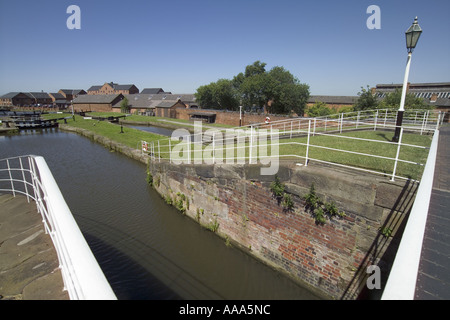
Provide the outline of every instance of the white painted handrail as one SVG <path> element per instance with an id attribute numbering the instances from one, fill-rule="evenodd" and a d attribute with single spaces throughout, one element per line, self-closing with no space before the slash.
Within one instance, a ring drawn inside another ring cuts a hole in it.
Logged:
<path id="1" fill-rule="evenodd" d="M 419 265 L 427 217 L 433 184 L 436 159 L 439 135 L 439 131 L 436 129 L 433 139 L 423 174 L 416 196 L 415 201 L 412 208 L 391 270 L 382 296 L 382 300 L 413 300 L 414 298 Z"/>
<path id="2" fill-rule="evenodd" d="M 21 193 L 36 201 L 38 212 L 41 214 L 46 231 L 50 236 L 54 244 L 58 257 L 65 287 L 71 300 L 113 300 L 117 299 L 112 289 L 80 230 L 44 158 L 39 156 L 26 156 L 0 160 L 6 163 L 6 169 L 0 168 L 0 191 L 8 191 L 14 193 Z M 18 166 L 10 165 L 14 162 L 18 163 Z M 4 175 L 7 179 L 1 179 Z M 22 160 L 27 161 L 25 165 Z M 2 188 L 5 184 L 7 188 Z"/>

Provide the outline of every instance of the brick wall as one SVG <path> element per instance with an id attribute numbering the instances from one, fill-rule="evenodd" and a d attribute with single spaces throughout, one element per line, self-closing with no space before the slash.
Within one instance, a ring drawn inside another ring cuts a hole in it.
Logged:
<path id="1" fill-rule="evenodd" d="M 217 110 L 201 109 L 192 109 L 188 108 L 186 109 L 176 108 L 176 118 L 179 119 L 189 120 L 190 118 L 189 114 L 194 112 L 197 113 L 216 113 L 216 119 L 215 123 L 228 125 L 235 126 L 239 126 L 240 115 L 238 111 L 234 112 L 229 112 Z M 252 114 L 242 113 L 242 125 L 247 125 L 257 123 L 262 123 L 265 121 L 266 115 L 262 114 Z M 277 116 L 269 115 L 271 121 L 284 120 L 288 118 L 288 116 Z"/>
<path id="2" fill-rule="evenodd" d="M 216 221 L 219 225 L 217 233 L 262 261 L 286 274 L 296 281 L 327 297 L 339 299 L 354 299 L 368 294 L 374 296 L 382 292 L 368 292 L 365 283 L 367 277 L 366 266 L 373 264 L 380 266 L 383 284 L 386 280 L 402 229 L 404 213 L 409 212 L 415 192 L 415 185 L 392 183 L 387 179 L 368 178 L 340 172 L 325 170 L 311 166 L 304 168 L 285 166 L 280 167 L 279 175 L 294 200 L 294 210 L 286 212 L 271 195 L 269 186 L 274 176 L 259 176 L 259 166 L 209 166 L 205 165 L 189 166 L 177 166 L 162 162 L 148 164 L 152 173 L 155 189 L 164 197 L 170 197 L 174 202 L 180 199 L 177 194 L 184 194 L 189 203 L 183 202 L 187 215 L 207 227 Z M 327 201 L 335 201 L 341 210 L 345 211 L 346 217 L 329 219 L 324 225 L 318 225 L 312 215 L 304 210 L 303 198 L 313 181 L 319 194 Z M 386 238 L 380 231 L 385 225 L 393 228 L 393 237 Z"/>

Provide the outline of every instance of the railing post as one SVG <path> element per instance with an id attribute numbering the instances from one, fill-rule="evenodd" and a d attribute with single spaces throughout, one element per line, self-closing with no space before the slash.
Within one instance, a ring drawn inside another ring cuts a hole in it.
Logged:
<path id="1" fill-rule="evenodd" d="M 378 117 L 378 109 L 375 114 L 374 130 L 375 132 L 376 130 L 377 123 Z"/>
<path id="2" fill-rule="evenodd" d="M 23 181 L 25 190 L 25 192 L 27 199 L 28 204 L 30 201 L 29 202 L 29 197 L 27 185 L 25 176 L 22 162 L 22 158 L 20 157 L 19 159 L 20 167 L 22 174 Z"/>
<path id="3" fill-rule="evenodd" d="M 392 176 L 391 181 L 393 181 L 395 180 L 395 176 L 397 167 L 398 161 L 400 150 L 402 140 L 403 128 L 402 126 L 400 129 L 400 132 L 399 139 L 398 143 L 396 156 L 395 161 L 393 172 Z"/>
<path id="4" fill-rule="evenodd" d="M 436 124 L 436 130 L 439 129 L 440 118 L 441 116 L 441 112 L 439 111 Z"/>
<path id="5" fill-rule="evenodd" d="M 169 163 L 172 163 L 171 154 L 171 138 L 169 138 Z"/>
<path id="6" fill-rule="evenodd" d="M 359 110 L 357 114 L 356 129 L 358 128 L 358 125 L 360 117 L 360 112 Z"/>
<path id="7" fill-rule="evenodd" d="M 311 119 L 309 119 L 308 124 L 308 129 L 307 144 L 305 160 L 305 167 L 307 166 L 308 162 L 309 150 L 310 134 L 311 123 Z"/>
<path id="8" fill-rule="evenodd" d="M 158 139 L 158 161 L 159 163 L 161 159 L 160 152 L 160 143 Z"/>
<path id="9" fill-rule="evenodd" d="M 11 189 L 14 197 L 15 197 L 15 193 L 14 184 L 11 172 L 9 163 L 9 159 L 6 160 L 6 161 L 9 175 L 11 184 Z"/>

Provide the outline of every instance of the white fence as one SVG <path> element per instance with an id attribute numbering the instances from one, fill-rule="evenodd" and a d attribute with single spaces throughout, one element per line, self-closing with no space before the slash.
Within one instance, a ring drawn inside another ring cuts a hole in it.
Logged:
<path id="1" fill-rule="evenodd" d="M 344 131 L 367 130 L 380 130 L 395 131 L 397 112 L 392 110 L 373 110 L 361 112 L 343 113 L 330 116 L 313 118 L 292 118 L 278 121 L 254 124 L 241 127 L 227 129 L 217 128 L 207 130 L 215 130 L 216 134 L 210 134 L 208 140 L 214 164 L 218 161 L 232 161 L 254 163 L 258 155 L 257 137 L 263 132 L 270 138 L 269 146 L 275 139 L 277 147 L 288 146 L 298 146 L 297 150 L 290 148 L 289 154 L 282 152 L 275 155 L 266 154 L 264 158 L 288 158 L 300 160 L 306 167 L 310 161 L 340 166 L 377 174 L 389 175 L 393 181 L 397 178 L 404 179 L 410 179 L 410 177 L 397 174 L 399 163 L 404 163 L 421 166 L 425 165 L 413 159 L 402 159 L 401 154 L 402 147 L 428 149 L 428 146 L 424 146 L 404 143 L 402 139 L 404 132 L 419 134 L 432 134 L 442 123 L 445 114 L 428 111 L 421 111 L 417 110 L 405 112 L 398 142 L 367 139 L 342 135 Z M 201 163 L 203 159 L 198 157 L 199 145 L 206 146 L 204 133 L 201 128 L 192 134 L 186 131 L 171 138 L 150 142 L 142 142 L 142 151 L 149 154 L 154 161 L 168 160 L 172 162 L 174 146 L 181 142 L 185 144 L 186 158 L 184 163 Z M 312 149 L 320 149 L 334 152 L 351 154 L 355 157 L 377 158 L 391 161 L 392 165 L 389 174 L 385 171 L 373 170 L 352 165 L 343 164 L 333 159 L 318 159 L 310 156 Z M 350 150 L 346 150 L 331 146 L 326 146 L 315 144 L 311 137 L 324 136 L 340 139 L 351 139 L 355 141 L 365 141 L 372 144 L 375 151 L 381 144 L 389 144 L 397 150 L 395 156 Z M 306 137 L 305 142 L 284 140 L 297 137 Z M 230 139 L 237 141 L 237 146 L 229 146 Z M 234 137 L 228 138 L 226 133 L 234 130 Z M 235 149 L 228 152 L 230 148 Z"/>
<path id="2" fill-rule="evenodd" d="M 71 300 L 115 300 L 116 296 L 111 288 L 80 230 L 71 212 L 66 203 L 54 178 L 43 157 L 37 156 L 22 156 L 0 160 L 0 192 L 25 195 L 29 201 L 34 200 L 41 215 L 46 232 L 50 235 L 57 253 L 65 287 Z"/>

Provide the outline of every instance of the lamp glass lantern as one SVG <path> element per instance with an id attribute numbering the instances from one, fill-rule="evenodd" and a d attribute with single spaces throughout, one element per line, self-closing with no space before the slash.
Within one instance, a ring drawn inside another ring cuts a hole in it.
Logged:
<path id="1" fill-rule="evenodd" d="M 417 16 L 414 21 L 414 22 L 405 33 L 406 37 L 406 46 L 408 50 L 408 52 L 412 52 L 412 51 L 416 46 L 422 31 L 421 27 L 419 26 Z"/>

